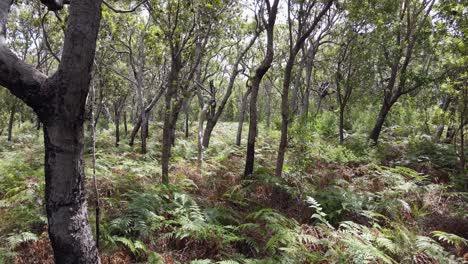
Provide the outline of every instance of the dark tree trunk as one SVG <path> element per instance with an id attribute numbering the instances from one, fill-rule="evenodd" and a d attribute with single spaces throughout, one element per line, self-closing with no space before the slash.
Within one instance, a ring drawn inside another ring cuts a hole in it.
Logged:
<path id="1" fill-rule="evenodd" d="M 189 136 L 189 115 L 187 110 L 185 113 L 185 138 L 188 138 Z"/>
<path id="2" fill-rule="evenodd" d="M 139 116 L 133 128 L 130 136 L 129 145 L 132 146 L 134 145 L 134 141 L 139 130 L 141 125 L 141 117 Z"/>
<path id="3" fill-rule="evenodd" d="M 267 37 L 266 53 L 260 65 L 256 68 L 252 83 L 250 103 L 250 110 L 249 129 L 247 147 L 246 159 L 244 173 L 243 177 L 245 178 L 249 177 L 253 174 L 255 157 L 255 146 L 257 134 L 257 99 L 261 81 L 271 66 L 274 55 L 274 48 L 273 44 L 274 40 L 274 27 L 276 20 L 279 0 L 275 0 L 269 9 L 267 23 L 265 26 Z"/>
<path id="4" fill-rule="evenodd" d="M 49 236 L 54 252 L 55 262 L 64 264 L 73 263 L 83 263 L 90 264 L 99 263 L 97 251 L 87 220 L 87 211 L 85 185 L 85 181 L 82 156 L 83 148 L 83 126 L 82 122 L 71 122 L 65 117 L 44 126 L 45 160 L 46 192 L 46 204 L 49 227 Z"/>
<path id="5" fill-rule="evenodd" d="M 11 142 L 12 140 L 12 133 L 14 121 L 14 117 L 16 112 L 16 105 L 17 104 L 13 105 L 10 111 L 10 114 L 8 124 L 8 133 L 7 138 L 8 142 Z"/>
<path id="6" fill-rule="evenodd" d="M 175 140 L 175 131 L 178 114 L 182 105 L 182 100 L 173 103 L 173 100 L 176 95 L 177 89 L 179 89 L 178 77 L 182 64 L 180 56 L 177 55 L 172 57 L 171 64 L 171 68 L 167 84 L 167 89 L 165 97 L 165 106 L 163 127 L 163 131 L 161 160 L 162 182 L 164 184 L 169 184 L 169 166 L 171 155 L 171 151 L 173 144 Z"/>
<path id="7" fill-rule="evenodd" d="M 216 124 L 212 119 L 208 119 L 207 121 L 203 135 L 203 141 L 202 143 L 204 148 L 208 148 L 209 146 L 211 135 L 213 131 Z"/>
<path id="8" fill-rule="evenodd" d="M 141 117 L 142 115 L 141 128 L 140 130 L 141 134 L 140 133 L 141 141 L 141 153 L 144 154 L 147 152 L 147 146 L 148 128 L 148 123 L 147 116 L 145 112 L 146 111 L 142 111 Z"/>
<path id="9" fill-rule="evenodd" d="M 6 13 L 12 1 L 0 1 L 0 85 L 4 86 L 13 94 L 32 107 L 43 123 L 45 154 L 45 200 L 48 222 L 48 228 L 49 236 L 54 253 L 55 263 L 60 264 L 93 264 L 100 263 L 98 252 L 88 222 L 83 164 L 83 142 L 84 132 L 83 127 L 86 99 L 88 93 L 101 15 L 101 0 L 71 1 L 61 60 L 57 72 L 49 78 L 17 58 L 7 47 L 4 40 L 4 33 L 6 18 Z M 41 0 L 52 10 L 58 10 L 63 8 L 63 1 Z"/>
<path id="10" fill-rule="evenodd" d="M 120 142 L 120 117 L 121 116 L 117 115 L 115 117 L 115 146 L 118 147 Z"/>
<path id="11" fill-rule="evenodd" d="M 373 144 L 377 144 L 381 132 L 387 115 L 388 115 L 389 112 L 391 107 L 391 104 L 384 103 L 382 106 L 377 119 L 375 125 L 370 134 L 369 138 L 371 139 Z"/>

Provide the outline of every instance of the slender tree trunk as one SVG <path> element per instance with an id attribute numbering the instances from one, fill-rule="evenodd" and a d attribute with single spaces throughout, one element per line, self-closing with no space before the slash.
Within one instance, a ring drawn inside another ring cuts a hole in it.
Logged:
<path id="1" fill-rule="evenodd" d="M 289 120 L 289 91 L 292 72 L 294 62 L 295 58 L 295 54 L 291 54 L 288 60 L 285 70 L 282 93 L 281 98 L 282 99 L 281 106 L 281 114 L 282 120 L 281 131 L 280 142 L 278 150 L 277 161 L 276 165 L 275 174 L 277 177 L 281 177 L 284 163 L 284 159 L 286 151 Z"/>
<path id="2" fill-rule="evenodd" d="M 206 103 L 205 103 L 200 113 L 199 119 L 198 134 L 198 155 L 197 159 L 198 161 L 198 165 L 199 169 L 201 169 L 203 160 L 203 148 L 204 150 L 203 141 L 204 137 L 203 133 L 204 131 L 204 122 L 206 118 L 209 105 Z"/>
<path id="3" fill-rule="evenodd" d="M 9 120 L 8 125 L 8 134 L 7 138 L 8 142 L 11 142 L 12 140 L 12 133 L 14 121 L 14 117 L 16 112 L 16 104 L 14 104 L 11 109 L 10 112 Z"/>
<path id="4" fill-rule="evenodd" d="M 141 129 L 140 128 L 141 135 L 140 133 L 141 141 L 141 153 L 144 154 L 147 152 L 147 146 L 148 128 L 148 123 L 147 116 L 144 110 L 143 109 L 141 116 L 142 116 Z"/>
<path id="5" fill-rule="evenodd" d="M 127 113 L 125 110 L 123 113 L 124 130 L 125 136 L 129 135 L 128 134 L 128 130 L 127 119 Z"/>
<path id="6" fill-rule="evenodd" d="M 270 68 L 274 55 L 274 48 L 273 44 L 274 40 L 274 27 L 278 10 L 278 6 L 279 0 L 275 0 L 271 6 L 268 15 L 268 21 L 265 26 L 267 37 L 266 53 L 260 65 L 255 69 L 255 73 L 252 82 L 250 104 L 250 109 L 249 128 L 246 157 L 244 173 L 243 177 L 246 178 L 251 176 L 254 170 L 255 152 L 255 146 L 257 134 L 257 99 L 261 81 Z"/>
<path id="7" fill-rule="evenodd" d="M 134 145 L 134 142 L 137 134 L 140 128 L 141 124 L 142 121 L 140 116 L 139 116 L 134 126 L 130 135 L 129 145 L 132 146 Z"/>
<path id="8" fill-rule="evenodd" d="M 115 120 L 115 146 L 118 147 L 120 142 L 120 116 L 117 114 L 116 113 Z"/>
<path id="9" fill-rule="evenodd" d="M 340 144 L 343 144 L 344 140 L 344 105 L 342 104 L 340 104 L 339 115 L 339 140 Z"/>
<path id="10" fill-rule="evenodd" d="M 189 115 L 187 111 L 185 113 L 185 138 L 188 138 L 189 136 Z"/>
<path id="11" fill-rule="evenodd" d="M 238 127 L 236 139 L 236 145 L 239 146 L 241 145 L 242 136 L 242 132 L 244 123 L 245 115 L 248 102 L 248 98 L 251 92 L 251 90 L 249 86 L 247 90 L 244 94 L 242 98 L 241 107 L 239 115 Z"/>

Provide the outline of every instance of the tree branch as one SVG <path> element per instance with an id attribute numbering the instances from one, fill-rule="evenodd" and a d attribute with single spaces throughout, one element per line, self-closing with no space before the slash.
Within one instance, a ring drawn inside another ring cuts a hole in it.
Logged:
<path id="1" fill-rule="evenodd" d="M 116 13 L 129 13 L 133 12 L 142 5 L 147 2 L 147 0 L 143 0 L 134 6 L 134 7 L 127 10 L 124 10 L 115 8 L 110 4 L 107 1 L 103 1 L 104 5 L 108 7 L 111 10 Z"/>

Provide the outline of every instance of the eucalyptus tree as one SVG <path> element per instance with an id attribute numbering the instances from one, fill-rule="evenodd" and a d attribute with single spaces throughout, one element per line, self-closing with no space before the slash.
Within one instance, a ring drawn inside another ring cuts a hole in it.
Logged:
<path id="1" fill-rule="evenodd" d="M 108 32 L 107 35 L 109 39 L 106 44 L 107 48 L 112 50 L 121 58 L 120 63 L 115 63 L 105 64 L 108 68 L 121 77 L 126 80 L 134 87 L 138 116 L 131 134 L 130 145 L 133 145 L 136 134 L 140 129 L 141 153 L 146 153 L 147 149 L 148 125 L 148 119 L 149 113 L 160 97 L 162 93 L 157 91 L 152 93 L 156 94 L 156 100 L 146 100 L 152 89 L 157 73 L 151 70 L 155 64 L 159 64 L 160 57 L 158 43 L 154 38 L 158 36 L 158 29 L 153 23 L 152 19 L 144 16 L 139 12 L 132 14 L 115 14 L 111 11 L 104 13 L 105 20 L 108 24 L 103 28 Z"/>
<path id="2" fill-rule="evenodd" d="M 252 29 L 250 27 L 251 36 L 247 35 L 240 35 L 239 39 L 235 39 L 234 42 L 237 42 L 237 49 L 238 51 L 234 58 L 232 65 L 229 65 L 230 69 L 228 77 L 228 81 L 226 89 L 224 95 L 219 103 L 217 103 L 216 92 L 210 92 L 210 105 L 211 109 L 207 113 L 206 117 L 207 123 L 203 135 L 203 147 L 208 148 L 212 132 L 215 126 L 219 120 L 230 98 L 234 88 L 237 76 L 246 69 L 239 69 L 241 62 L 252 47 L 256 41 L 261 30 L 256 22 Z M 242 41 L 240 40 L 244 38 L 250 39 L 242 46 Z M 237 35 L 234 32 L 233 35 Z"/>
<path id="3" fill-rule="evenodd" d="M 70 3 L 68 21 L 60 64 L 56 73 L 49 77 L 29 65 L 15 55 L 7 45 L 5 32 L 7 17 L 12 1 L 8 0 L 1 0 L 0 8 L 0 84 L 5 87 L 34 110 L 43 124 L 45 151 L 45 193 L 49 236 L 52 246 L 56 263 L 100 263 L 96 246 L 88 223 L 84 180 L 83 159 L 83 126 L 86 98 L 88 93 L 95 50 L 101 15 L 101 0 L 88 0 L 74 1 Z M 63 1 L 41 0 L 50 10 L 55 11 L 63 9 Z"/>
<path id="4" fill-rule="evenodd" d="M 160 26 L 163 42 L 167 48 L 167 54 L 169 67 L 169 71 L 166 82 L 164 118 L 163 125 L 162 153 L 161 157 L 162 173 L 162 179 L 163 183 L 169 183 L 169 165 L 171 154 L 171 150 L 175 140 L 175 133 L 177 121 L 181 110 L 186 100 L 190 99 L 197 87 L 193 83 L 197 70 L 198 66 L 201 62 L 205 50 L 212 36 L 213 29 L 217 26 L 222 19 L 222 15 L 231 4 L 230 1 L 218 1 L 214 0 L 206 1 L 192 1 L 169 0 L 165 1 L 149 1 L 147 5 L 148 11 L 155 22 Z"/>
<path id="5" fill-rule="evenodd" d="M 251 78 L 250 106 L 249 113 L 250 113 L 249 126 L 246 161 L 243 178 L 251 177 L 254 168 L 255 152 L 255 145 L 257 134 L 257 99 L 261 81 L 270 68 L 274 58 L 274 31 L 278 10 L 279 0 L 273 0 L 273 3 L 269 0 L 265 0 L 260 2 L 259 15 L 263 27 L 266 33 L 267 39 L 264 56 L 260 64 L 255 69 L 254 74 Z"/>
<path id="6" fill-rule="evenodd" d="M 337 27 L 334 35 L 339 39 L 337 45 L 334 46 L 336 55 L 334 70 L 334 81 L 336 89 L 336 98 L 339 108 L 339 141 L 342 145 L 344 141 L 345 111 L 351 100 L 352 94 L 356 92 L 355 90 L 360 87 L 371 87 L 375 77 L 373 69 L 372 46 L 366 31 L 367 21 L 364 13 L 360 13 L 360 10 L 356 10 L 351 6 L 346 13 L 346 21 Z"/>
<path id="7" fill-rule="evenodd" d="M 275 174 L 276 176 L 280 177 L 282 173 L 287 144 L 288 132 L 288 127 L 290 122 L 289 93 L 293 69 L 296 57 L 303 47 L 306 40 L 313 32 L 330 9 L 334 1 L 333 0 L 329 0 L 315 10 L 314 9 L 318 3 L 317 1 L 301 1 L 297 3 L 297 7 L 295 9 L 293 6 L 292 0 L 288 0 L 288 19 L 289 41 L 289 52 L 287 62 L 284 70 L 284 74 L 281 98 L 281 115 L 282 119 L 280 143 L 279 146 Z M 294 21 L 297 21 L 297 29 L 293 29 L 295 26 L 291 16 L 294 11 L 295 15 Z"/>
<path id="8" fill-rule="evenodd" d="M 430 13 L 436 0 L 403 0 L 395 1 L 391 1 L 384 1 L 378 5 L 371 3 L 371 7 L 376 11 L 373 15 L 374 22 L 372 26 L 377 37 L 377 41 L 380 43 L 378 51 L 382 57 L 384 66 L 379 66 L 379 71 L 382 76 L 383 96 L 383 101 L 375 124 L 369 136 L 373 143 L 377 143 L 386 118 L 392 107 L 398 100 L 401 96 L 417 90 L 426 84 L 428 80 L 426 77 L 427 71 L 430 64 L 427 60 L 429 57 L 427 47 L 423 47 L 428 43 L 428 36 L 432 30 L 430 18 Z M 425 65 L 422 67 L 416 66 L 415 60 L 420 61 L 419 65 Z"/>

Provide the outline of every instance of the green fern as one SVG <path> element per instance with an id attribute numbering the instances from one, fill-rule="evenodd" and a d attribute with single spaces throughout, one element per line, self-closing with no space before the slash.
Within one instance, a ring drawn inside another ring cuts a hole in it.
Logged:
<path id="1" fill-rule="evenodd" d="M 468 240 L 462 237 L 458 236 L 454 234 L 448 233 L 441 231 L 434 231 L 430 233 L 438 239 L 438 240 L 447 242 L 448 243 L 456 246 L 459 247 L 463 245 L 468 245 Z"/>
<path id="2" fill-rule="evenodd" d="M 6 240 L 7 240 L 9 247 L 12 249 L 23 243 L 37 241 L 38 239 L 37 235 L 30 232 L 23 232 L 21 233 L 8 236 Z"/>

